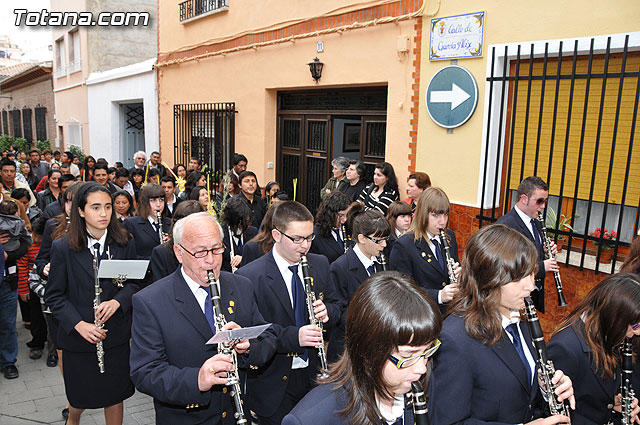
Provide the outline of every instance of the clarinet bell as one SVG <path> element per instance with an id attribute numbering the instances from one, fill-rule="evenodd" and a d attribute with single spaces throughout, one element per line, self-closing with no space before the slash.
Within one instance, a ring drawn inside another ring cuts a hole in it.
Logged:
<path id="1" fill-rule="evenodd" d="M 558 306 L 560 307 L 564 307 L 568 305 L 568 304 L 563 293 L 562 292 L 558 292 Z"/>

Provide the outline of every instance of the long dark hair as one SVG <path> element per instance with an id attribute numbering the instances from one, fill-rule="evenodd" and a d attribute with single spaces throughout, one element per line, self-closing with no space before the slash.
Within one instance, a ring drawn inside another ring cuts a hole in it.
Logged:
<path id="1" fill-rule="evenodd" d="M 502 286 L 534 274 L 537 270 L 537 252 L 534 244 L 519 232 L 501 224 L 494 224 L 482 228 L 472 235 L 465 248 L 458 293 L 453 299 L 448 312 L 461 314 L 464 318 L 467 334 L 472 338 L 482 342 L 486 345 L 491 345 L 498 341 L 503 335 L 499 309 Z"/>
<path id="2" fill-rule="evenodd" d="M 354 218 L 353 223 L 352 238 L 357 241 L 359 235 L 378 237 L 387 237 L 391 234 L 391 229 L 388 222 L 380 212 L 376 210 L 369 210 L 361 213 Z"/>
<path id="3" fill-rule="evenodd" d="M 128 216 L 133 216 L 135 211 L 134 205 L 133 198 L 129 192 L 125 190 L 118 190 L 112 194 L 112 200 L 114 204 L 115 205 L 115 201 L 117 197 L 122 196 L 123 196 L 128 200 L 129 204 L 129 208 L 127 211 Z M 115 206 L 114 207 L 115 210 Z"/>
<path id="4" fill-rule="evenodd" d="M 111 194 L 107 188 L 95 182 L 87 182 L 81 186 L 73 198 L 73 202 L 71 212 L 71 219 L 68 234 L 69 247 L 74 251 L 79 252 L 87 248 L 87 234 L 85 218 L 80 216 L 79 210 L 84 210 L 87 204 L 88 197 L 91 193 L 102 192 L 106 194 L 111 200 Z M 111 217 L 107 229 L 107 241 L 111 240 L 121 246 L 126 246 L 130 237 L 129 233 L 122 226 L 117 219 L 114 209 L 112 207 Z"/>
<path id="5" fill-rule="evenodd" d="M 620 272 L 624 272 L 640 274 L 640 235 L 633 240 L 630 249 L 626 259 L 621 268 Z"/>
<path id="6" fill-rule="evenodd" d="M 441 331 L 442 321 L 437 305 L 408 277 L 394 271 L 377 273 L 369 278 L 359 287 L 349 305 L 347 312 L 345 332 L 345 351 L 339 361 L 330 366 L 329 375 L 323 382 L 331 383 L 335 390 L 343 388 L 346 392 L 346 406 L 340 413 L 350 425 L 374 424 L 379 424 L 381 416 L 376 399 L 392 400 L 395 396 L 389 392 L 383 377 L 383 370 L 390 356 L 401 345 L 420 346 L 430 344 L 437 338 Z M 427 371 L 423 378 L 423 389 L 431 373 L 431 359 L 427 363 Z"/>
<path id="7" fill-rule="evenodd" d="M 397 178 L 393 166 L 387 162 L 384 162 L 376 164 L 375 169 L 379 169 L 383 175 L 387 177 L 388 180 L 384 188 L 384 191 L 390 191 L 392 190 L 396 192 L 398 191 L 398 187 Z"/>
<path id="8" fill-rule="evenodd" d="M 260 247 L 263 253 L 266 253 L 271 250 L 274 244 L 274 240 L 272 235 L 273 225 L 273 216 L 281 202 L 278 202 L 272 206 L 268 209 L 261 224 L 260 230 L 257 235 L 252 238 L 251 241 L 257 243 Z"/>
<path id="9" fill-rule="evenodd" d="M 60 198 L 62 206 L 62 213 L 53 218 L 55 219 L 57 224 L 53 231 L 51 236 L 52 240 L 56 240 L 60 238 L 65 235 L 68 229 L 67 220 L 66 208 L 65 207 L 67 201 L 72 201 L 76 193 L 84 183 L 82 182 L 72 182 L 67 188 Z"/>
<path id="10" fill-rule="evenodd" d="M 252 215 L 250 207 L 247 200 L 243 197 L 232 197 L 227 202 L 223 210 L 224 222 L 233 233 L 239 229 L 243 232 L 246 231 L 251 224 Z"/>
<path id="11" fill-rule="evenodd" d="M 82 171 L 84 181 L 92 181 L 95 170 L 95 166 L 97 162 L 93 156 L 89 155 L 84 159 L 81 171 Z M 89 168 L 88 164 L 89 160 L 93 160 L 94 164 L 94 168 Z"/>
<path id="12" fill-rule="evenodd" d="M 327 196 L 320 205 L 316 214 L 315 221 L 317 232 L 320 236 L 327 237 L 331 236 L 332 229 L 335 228 L 339 212 L 348 209 L 351 201 L 350 201 L 349 197 L 342 192 L 333 192 Z"/>
<path id="13" fill-rule="evenodd" d="M 203 175 L 201 172 L 195 170 L 190 172 L 187 176 L 185 184 L 185 192 L 186 194 L 190 194 L 192 190 L 196 187 L 198 182 Z"/>
<path id="14" fill-rule="evenodd" d="M 553 335 L 568 327 L 583 321 L 585 327 L 579 326 L 575 327 L 591 349 L 596 370 L 603 378 L 613 379 L 614 373 L 619 364 L 616 350 L 624 340 L 629 325 L 640 323 L 640 276 L 633 273 L 624 273 L 610 276 L 602 281 L 591 290 L 586 297 L 558 326 Z"/>

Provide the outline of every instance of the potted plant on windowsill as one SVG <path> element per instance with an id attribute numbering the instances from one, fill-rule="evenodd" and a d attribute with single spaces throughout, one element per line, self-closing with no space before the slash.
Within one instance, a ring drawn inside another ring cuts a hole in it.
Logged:
<path id="1" fill-rule="evenodd" d="M 602 236 L 602 250 L 600 256 L 600 262 L 604 264 L 610 264 L 613 253 L 612 248 L 615 246 L 614 241 L 617 237 L 617 233 L 615 231 L 606 229 L 602 230 L 602 228 L 598 227 L 592 232 L 588 235 L 600 239 Z M 592 241 L 597 248 L 601 243 L 599 239 L 598 241 Z"/>
<path id="2" fill-rule="evenodd" d="M 548 231 L 550 239 L 552 236 L 552 230 L 565 231 L 573 231 L 573 229 L 570 225 L 571 217 L 566 217 L 563 213 L 558 220 L 557 214 L 553 208 L 549 207 L 547 213 L 545 225 Z M 557 252 L 559 253 L 562 249 L 565 238 L 563 235 L 558 235 L 557 244 Z"/>

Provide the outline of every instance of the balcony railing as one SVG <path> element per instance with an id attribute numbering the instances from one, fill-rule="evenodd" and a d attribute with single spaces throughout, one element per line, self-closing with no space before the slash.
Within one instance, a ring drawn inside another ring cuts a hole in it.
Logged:
<path id="1" fill-rule="evenodd" d="M 54 77 L 57 78 L 58 78 L 62 77 L 66 75 L 66 70 L 65 65 L 58 65 L 55 69 L 54 73 Z"/>
<path id="2" fill-rule="evenodd" d="M 228 10 L 228 0 L 187 0 L 179 3 L 180 13 L 180 22 L 185 23 L 198 18 L 223 11 Z"/>
<path id="3" fill-rule="evenodd" d="M 82 67 L 80 58 L 77 58 L 69 64 L 68 69 L 69 74 L 71 74 L 76 72 L 81 71 Z"/>

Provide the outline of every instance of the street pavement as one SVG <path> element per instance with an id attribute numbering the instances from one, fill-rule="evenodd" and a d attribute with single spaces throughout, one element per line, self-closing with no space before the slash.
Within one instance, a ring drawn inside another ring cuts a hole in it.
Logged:
<path id="1" fill-rule="evenodd" d="M 29 350 L 24 343 L 31 340 L 31 336 L 18 314 L 17 324 L 18 328 L 18 347 L 19 351 L 17 365 L 20 375 L 17 379 L 9 380 L 0 375 L 0 425 L 22 425 L 47 424 L 64 425 L 61 413 L 66 404 L 65 391 L 62 377 L 59 367 L 46 367 L 46 348 L 41 359 L 35 360 L 29 358 Z M 155 414 L 151 397 L 137 391 L 133 396 L 124 402 L 124 425 L 146 425 L 155 423 Z M 101 425 L 105 424 L 103 409 L 87 410 L 81 415 L 80 425 Z"/>

